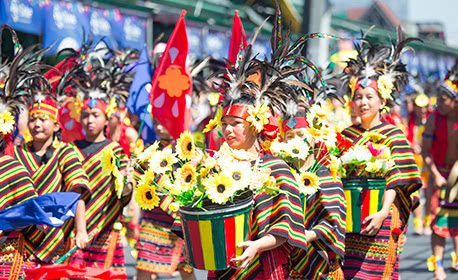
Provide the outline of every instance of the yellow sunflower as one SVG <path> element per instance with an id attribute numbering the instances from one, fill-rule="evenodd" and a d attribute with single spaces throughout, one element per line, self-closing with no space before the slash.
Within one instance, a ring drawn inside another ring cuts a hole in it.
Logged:
<path id="1" fill-rule="evenodd" d="M 279 193 L 280 189 L 278 185 L 277 186 L 276 178 L 272 176 L 269 176 L 264 186 L 265 192 L 266 194 L 275 196 L 276 195 Z"/>
<path id="2" fill-rule="evenodd" d="M 303 184 L 304 188 L 300 190 L 303 193 L 307 195 L 310 195 L 314 193 L 318 190 L 319 186 L 319 178 L 315 173 L 309 172 L 305 172 L 301 174 L 301 181 Z"/>
<path id="3" fill-rule="evenodd" d="M 164 173 L 172 170 L 173 166 L 178 160 L 174 154 L 173 153 L 171 149 L 167 148 L 163 150 L 158 152 L 157 152 L 150 158 L 149 163 L 149 168 L 153 170 L 157 173 Z"/>
<path id="4" fill-rule="evenodd" d="M 233 196 L 235 192 L 234 185 L 230 177 L 224 174 L 217 174 L 210 178 L 206 179 L 203 183 L 206 189 L 206 192 L 210 200 L 214 203 L 220 204 L 224 204 Z"/>
<path id="5" fill-rule="evenodd" d="M 251 170 L 251 164 L 248 162 L 228 162 L 223 168 L 223 174 L 227 175 L 233 182 L 235 191 L 240 190 L 246 189 L 251 183 L 253 176 Z"/>
<path id="6" fill-rule="evenodd" d="M 269 107 L 264 103 L 260 104 L 255 105 L 257 106 L 251 106 L 248 110 L 248 116 L 246 119 L 251 125 L 255 130 L 259 134 L 263 129 L 265 125 L 269 123 L 269 118 L 271 115 L 269 111 Z"/>
<path id="7" fill-rule="evenodd" d="M 141 180 L 140 183 L 143 184 L 152 185 L 154 183 L 155 179 L 155 175 L 154 171 L 148 170 L 141 176 Z"/>
<path id="8" fill-rule="evenodd" d="M 113 154 L 111 149 L 107 147 L 102 151 L 102 156 L 100 162 L 103 171 L 106 172 L 112 172 L 114 171 L 113 158 Z"/>
<path id="9" fill-rule="evenodd" d="M 155 141 L 152 145 L 147 148 L 137 156 L 138 161 L 143 162 L 145 162 L 149 160 L 159 148 L 159 142 L 157 141 Z"/>
<path id="10" fill-rule="evenodd" d="M 367 131 L 363 133 L 364 138 L 365 137 L 370 138 L 370 140 L 374 142 L 378 142 L 386 138 L 386 136 L 375 132 L 373 132 Z"/>
<path id="11" fill-rule="evenodd" d="M 150 210 L 159 205 L 159 198 L 156 194 L 156 190 L 154 186 L 145 184 L 141 184 L 136 188 L 135 193 L 135 199 L 140 207 L 145 210 Z"/>
<path id="12" fill-rule="evenodd" d="M 218 121 L 214 118 L 215 119 L 211 119 L 208 124 L 207 124 L 202 132 L 203 133 L 207 133 L 214 129 L 218 125 Z"/>
<path id="13" fill-rule="evenodd" d="M 15 120 L 14 116 L 8 111 L 4 111 L 3 113 L 0 113 L 0 132 L 4 135 L 5 135 L 12 132 L 14 130 Z"/>
<path id="14" fill-rule="evenodd" d="M 176 171 L 176 177 L 180 186 L 184 191 L 192 189 L 197 180 L 197 173 L 195 167 L 191 164 L 187 163 L 180 168 Z"/>
<path id="15" fill-rule="evenodd" d="M 190 160 L 195 153 L 195 145 L 191 133 L 186 131 L 186 132 L 181 133 L 180 137 L 177 141 L 176 146 L 176 150 L 179 157 L 184 160 Z"/>
<path id="16" fill-rule="evenodd" d="M 386 100 L 389 99 L 393 99 L 391 95 L 394 85 L 390 78 L 385 75 L 382 75 L 378 77 L 377 84 L 378 90 L 382 98 Z"/>

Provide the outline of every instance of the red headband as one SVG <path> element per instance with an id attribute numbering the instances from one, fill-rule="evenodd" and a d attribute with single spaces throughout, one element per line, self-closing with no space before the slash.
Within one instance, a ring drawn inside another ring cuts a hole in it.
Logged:
<path id="1" fill-rule="evenodd" d="M 290 130 L 294 129 L 303 128 L 308 128 L 309 126 L 309 125 L 305 117 L 297 117 L 293 118 L 289 118 L 288 120 L 284 121 L 282 125 L 283 133 L 285 133 Z"/>
<path id="2" fill-rule="evenodd" d="M 362 87 L 362 88 L 366 88 L 368 87 L 372 88 L 376 91 L 378 92 L 378 85 L 377 81 L 373 79 L 369 79 L 370 83 L 369 85 L 364 86 L 361 84 L 365 79 L 365 78 L 357 81 L 355 87 L 353 94 L 357 91 L 356 90 Z"/>
<path id="3" fill-rule="evenodd" d="M 94 109 L 92 108 L 97 108 L 101 110 L 104 113 L 106 113 L 108 105 L 104 102 L 100 100 L 94 99 L 86 99 L 83 103 L 82 110 L 89 108 Z"/>
<path id="4" fill-rule="evenodd" d="M 245 121 L 248 116 L 249 116 L 248 111 L 249 110 L 245 107 L 240 105 L 232 105 L 225 108 L 224 108 L 222 117 L 228 116 L 232 116 L 244 119 Z"/>

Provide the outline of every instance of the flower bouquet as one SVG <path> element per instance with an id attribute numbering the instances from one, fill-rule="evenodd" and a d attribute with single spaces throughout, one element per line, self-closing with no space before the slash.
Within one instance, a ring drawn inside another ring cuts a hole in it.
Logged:
<path id="1" fill-rule="evenodd" d="M 385 178 L 395 166 L 394 160 L 392 159 L 390 150 L 387 146 L 379 143 L 386 137 L 377 133 L 367 132 L 363 135 L 369 139 L 366 144 L 356 146 L 350 145 L 344 140 L 339 147 L 342 151 L 340 158 L 337 159 L 344 189 L 345 196 L 347 203 L 347 214 L 346 233 L 358 233 L 365 227 L 362 223 L 366 217 L 371 215 L 381 210 L 383 203 L 384 192 L 386 187 Z"/>
<path id="2" fill-rule="evenodd" d="M 252 158 L 251 154 L 243 151 L 230 149 L 227 144 L 223 144 L 220 150 L 212 154 L 204 150 L 197 148 L 190 133 L 183 132 L 177 142 L 174 148 L 170 147 L 159 150 L 159 142 L 155 143 L 138 156 L 139 166 L 143 166 L 143 174 L 137 184 L 135 199 L 144 210 L 159 206 L 160 196 L 165 196 L 174 200 L 170 205 L 170 209 L 179 213 L 190 263 L 196 268 L 210 270 L 220 270 L 229 267 L 230 259 L 241 255 L 242 249 L 236 248 L 236 244 L 249 239 L 251 223 L 251 214 L 254 202 L 253 194 L 262 191 L 273 195 L 280 191 L 275 179 L 270 173 L 270 169 L 260 168 L 260 163 Z M 256 163 L 252 169 L 252 160 Z"/>

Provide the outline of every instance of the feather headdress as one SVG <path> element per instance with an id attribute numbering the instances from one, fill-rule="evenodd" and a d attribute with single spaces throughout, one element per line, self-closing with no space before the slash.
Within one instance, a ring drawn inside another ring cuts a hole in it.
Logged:
<path id="1" fill-rule="evenodd" d="M 401 62 L 401 54 L 410 49 L 405 44 L 414 41 L 422 41 L 417 38 L 406 38 L 403 30 L 400 25 L 397 29 L 397 41 L 393 41 L 391 46 L 374 45 L 368 40 L 363 37 L 360 45 L 356 44 L 357 56 L 355 59 L 352 58 L 347 61 L 347 65 L 344 71 L 343 82 L 343 92 L 353 97 L 355 91 L 359 88 L 371 87 L 378 92 L 383 99 L 387 101 L 388 106 L 393 105 L 397 98 L 399 93 L 408 82 L 408 75 L 406 65 Z"/>
<path id="2" fill-rule="evenodd" d="M 448 73 L 441 86 L 441 88 L 445 90 L 450 96 L 454 98 L 458 98 L 458 58 L 457 56 L 455 63 L 455 64 L 452 68 Z"/>
<path id="3" fill-rule="evenodd" d="M 15 51 L 15 56 L 11 63 L 4 62 L 2 66 L 2 71 L 5 76 L 3 77 L 0 99 L 0 132 L 5 135 L 11 133 L 14 127 L 15 121 L 14 115 L 18 113 L 21 104 L 25 106 L 32 103 L 35 98 L 40 98 L 45 95 L 50 93 L 50 84 L 40 71 L 51 67 L 39 63 L 43 55 L 48 49 L 38 49 L 36 44 L 24 50 L 19 43 L 16 33 L 11 27 L 4 25 L 0 31 L 9 30 L 11 33 Z"/>

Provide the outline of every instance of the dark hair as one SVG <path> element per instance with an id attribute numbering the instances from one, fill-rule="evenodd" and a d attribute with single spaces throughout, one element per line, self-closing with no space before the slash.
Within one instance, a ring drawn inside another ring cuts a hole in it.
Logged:
<path id="1" fill-rule="evenodd" d="M 3 153 L 7 145 L 7 141 L 5 139 L 1 139 L 0 142 L 0 153 Z"/>

